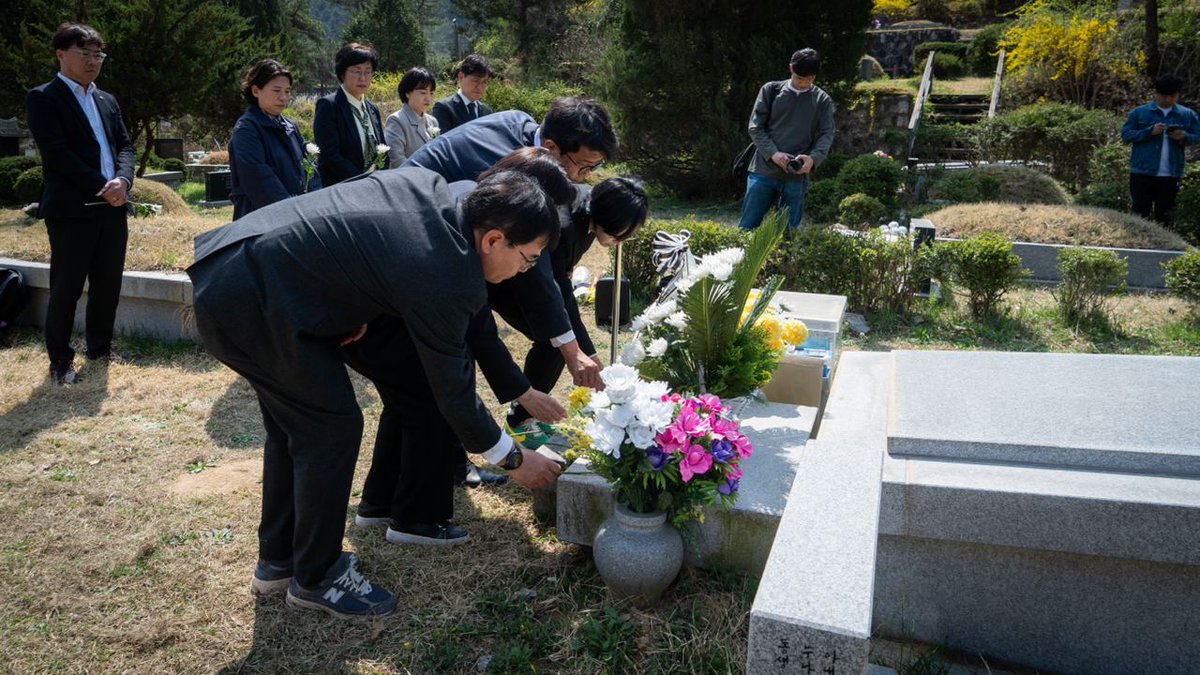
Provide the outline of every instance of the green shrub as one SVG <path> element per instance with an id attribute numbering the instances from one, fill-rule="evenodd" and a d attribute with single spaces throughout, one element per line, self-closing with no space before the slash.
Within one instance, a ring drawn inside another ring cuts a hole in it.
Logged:
<path id="1" fill-rule="evenodd" d="M 1200 163 L 1191 163 L 1186 166 L 1176 202 L 1171 228 L 1186 240 L 1193 245 L 1200 245 Z"/>
<path id="2" fill-rule="evenodd" d="M 25 171 L 41 165 L 40 156 L 12 156 L 0 158 L 0 201 L 9 202 L 18 202 L 14 187 L 17 178 Z"/>
<path id="3" fill-rule="evenodd" d="M 584 94 L 579 88 L 571 86 L 559 81 L 550 81 L 537 86 L 504 82 L 500 82 L 490 85 L 483 100 L 496 111 L 513 110 L 521 110 L 529 114 L 539 122 L 543 119 L 552 102 L 556 98 L 568 96 L 580 96 Z"/>
<path id="4" fill-rule="evenodd" d="M 805 219 L 812 223 L 823 224 L 830 224 L 836 222 L 838 214 L 838 207 L 845 194 L 841 182 L 835 178 L 811 182 L 806 194 L 804 211 Z"/>
<path id="5" fill-rule="evenodd" d="M 27 204 L 40 201 L 43 187 L 42 167 L 35 167 L 22 172 L 15 181 L 13 189 L 17 202 L 21 204 Z"/>
<path id="6" fill-rule="evenodd" d="M 840 203 L 838 209 L 838 217 L 840 222 L 848 227 L 857 228 L 865 228 L 874 225 L 887 214 L 886 209 L 881 201 L 864 193 L 855 193 L 844 198 Z"/>
<path id="7" fill-rule="evenodd" d="M 929 278 L 919 264 L 919 254 L 914 248 L 912 238 L 900 237 L 890 240 L 877 231 L 871 231 L 859 239 L 857 266 L 848 300 L 860 309 L 879 312 L 900 313 L 908 309 L 922 277 Z"/>
<path id="8" fill-rule="evenodd" d="M 1106 208 L 1123 212 L 1129 212 L 1129 195 L 1128 184 L 1124 182 L 1115 183 L 1111 182 L 1092 183 L 1076 197 L 1076 203 L 1080 205 Z"/>
<path id="9" fill-rule="evenodd" d="M 990 161 L 1001 160 L 1016 160 L 1026 162 L 1043 162 L 1049 165 L 1051 175 L 1076 189 L 1087 186 L 1090 156 L 1093 149 L 1116 140 L 1122 120 L 1112 113 L 1101 110 L 1090 110 L 1077 105 L 1057 103 L 1041 103 L 1028 106 L 979 122 L 971 127 L 969 142 L 977 156 Z"/>
<path id="10" fill-rule="evenodd" d="M 1088 162 L 1087 174 L 1089 183 L 1128 183 L 1131 151 L 1131 146 L 1117 141 L 1098 146 L 1091 151 Z"/>
<path id="11" fill-rule="evenodd" d="M 841 200 L 852 194 L 861 193 L 875 197 L 890 211 L 895 210 L 898 202 L 898 191 L 904 177 L 899 164 L 894 160 L 870 154 L 866 154 L 851 159 L 843 166 L 837 175 L 837 180 L 841 188 L 841 192 L 835 203 L 840 204 Z"/>
<path id="12" fill-rule="evenodd" d="M 1165 270 L 1165 283 L 1168 290 L 1174 295 L 1190 303 L 1200 309 L 1200 250 L 1194 248 L 1188 250 L 1182 255 L 1162 265 Z"/>
<path id="13" fill-rule="evenodd" d="M 991 24 L 979 31 L 972 39 L 964 56 L 969 70 L 974 75 L 982 77 L 994 76 L 998 60 L 999 42 L 1007 27 L 1006 24 Z"/>
<path id="14" fill-rule="evenodd" d="M 959 42 L 932 41 L 916 44 L 913 49 L 913 57 L 914 67 L 918 68 L 923 68 L 929 52 L 934 51 L 939 55 L 952 55 L 961 57 L 966 55 L 969 47 L 969 43 Z M 935 69 L 938 56 L 935 56 Z"/>
<path id="15" fill-rule="evenodd" d="M 147 171 L 157 171 L 162 169 L 164 160 L 151 151 L 146 162 Z M 143 159 L 146 155 L 146 153 L 139 153 L 136 158 L 135 163 L 135 168 L 140 167 Z"/>
<path id="16" fill-rule="evenodd" d="M 1000 300 L 1006 293 L 1015 288 L 1027 272 L 1022 268 L 1020 259 L 1013 251 L 1012 243 L 998 234 L 986 232 L 955 243 L 951 246 L 948 264 L 953 282 L 968 291 L 971 314 L 977 318 L 993 314 Z"/>
<path id="17" fill-rule="evenodd" d="M 693 216 L 677 220 L 649 220 L 623 248 L 627 252 L 623 270 L 631 285 L 631 294 L 642 300 L 650 299 L 659 282 L 652 256 L 652 241 L 658 230 L 676 234 L 683 230 L 690 231 L 689 248 L 696 257 L 730 247 L 744 247 L 749 243 L 750 233 L 735 227 L 712 221 L 697 220 Z"/>
<path id="18" fill-rule="evenodd" d="M 966 64 L 960 56 L 952 53 L 940 52 L 936 52 L 934 59 L 934 73 L 935 77 L 945 79 L 959 79 L 967 75 L 969 71 Z"/>
<path id="19" fill-rule="evenodd" d="M 1000 201 L 1001 189 L 1000 179 L 976 169 L 947 172 L 929 187 L 928 199 L 953 203 L 974 203 L 990 201 Z"/>
<path id="20" fill-rule="evenodd" d="M 184 161 L 180 159 L 172 157 L 173 158 L 167 158 L 162 160 L 162 169 L 165 171 L 175 171 L 184 172 L 186 169 L 186 165 Z"/>
<path id="21" fill-rule="evenodd" d="M 1123 291 L 1125 278 L 1128 271 L 1127 260 L 1117 255 L 1115 250 L 1073 247 L 1061 249 L 1058 254 L 1057 262 L 1061 282 L 1054 294 L 1063 317 L 1072 323 L 1100 316 L 1103 310 L 1111 289 L 1115 288 L 1117 292 Z"/>
<path id="22" fill-rule="evenodd" d="M 831 153 L 812 171 L 810 181 L 814 183 L 836 177 L 841 170 L 854 156 L 841 153 Z"/>

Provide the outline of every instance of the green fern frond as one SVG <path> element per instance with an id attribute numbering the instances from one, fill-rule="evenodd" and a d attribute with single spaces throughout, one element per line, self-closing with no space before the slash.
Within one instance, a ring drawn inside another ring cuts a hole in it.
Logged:
<path id="1" fill-rule="evenodd" d="M 767 215 L 760 226 L 754 230 L 751 240 L 745 251 L 745 257 L 737 267 L 731 280 L 733 282 L 732 297 L 740 312 L 757 278 L 770 255 L 782 239 L 785 228 L 785 212 L 776 210 Z M 766 288 L 760 297 L 767 296 Z M 768 296 L 767 302 L 772 298 Z M 771 291 L 772 297 L 775 291 Z"/>
<path id="2" fill-rule="evenodd" d="M 739 329 L 739 334 L 744 333 L 750 330 L 766 310 L 771 300 L 783 282 L 783 277 L 778 275 L 774 275 L 767 280 L 750 312 L 742 323 Z"/>

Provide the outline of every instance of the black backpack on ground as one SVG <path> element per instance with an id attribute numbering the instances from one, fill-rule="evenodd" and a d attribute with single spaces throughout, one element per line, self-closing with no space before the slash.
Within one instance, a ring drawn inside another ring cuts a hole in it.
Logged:
<path id="1" fill-rule="evenodd" d="M 21 314 L 27 303 L 29 294 L 22 275 L 18 270 L 7 268 L 0 268 L 0 348 L 8 346 L 8 333 L 17 316 Z"/>

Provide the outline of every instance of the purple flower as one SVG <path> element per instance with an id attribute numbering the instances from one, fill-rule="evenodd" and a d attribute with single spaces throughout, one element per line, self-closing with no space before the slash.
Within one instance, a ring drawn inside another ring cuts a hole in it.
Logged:
<path id="1" fill-rule="evenodd" d="M 740 479 L 734 479 L 726 478 L 725 482 L 717 486 L 718 492 L 729 497 L 738 490 Z"/>
<path id="2" fill-rule="evenodd" d="M 652 466 L 653 470 L 658 471 L 662 470 L 670 461 L 670 455 L 666 454 L 657 446 L 653 446 L 645 451 L 645 456 Z"/>
<path id="3" fill-rule="evenodd" d="M 726 463 L 735 456 L 733 446 L 729 441 L 723 439 L 713 440 L 711 447 L 711 452 L 715 461 L 722 463 Z"/>

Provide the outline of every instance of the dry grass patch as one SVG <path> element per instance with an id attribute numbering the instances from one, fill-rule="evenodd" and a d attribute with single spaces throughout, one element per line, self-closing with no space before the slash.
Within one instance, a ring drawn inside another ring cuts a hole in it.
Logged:
<path id="1" fill-rule="evenodd" d="M 1071 205 L 1023 205 L 1000 203 L 955 204 L 927 215 L 937 226 L 939 236 L 962 238 L 983 232 L 997 232 L 1011 240 L 1039 243 L 1170 250 L 1185 250 L 1187 245 L 1179 236 L 1148 220 L 1108 209 Z"/>
<path id="2" fill-rule="evenodd" d="M 991 95 L 994 81 L 994 77 L 964 77 L 956 79 L 935 78 L 932 87 L 933 94 L 948 94 L 957 95 L 976 94 Z"/>
<path id="3" fill-rule="evenodd" d="M 129 240 L 125 266 L 126 270 L 151 271 L 181 271 L 191 264 L 193 257 L 193 237 L 227 222 L 227 213 L 220 212 L 204 215 L 196 214 L 168 187 L 141 180 L 139 184 L 151 183 L 170 192 L 183 207 L 181 212 L 169 213 L 165 206 L 163 215 L 129 219 Z M 49 262 L 50 250 L 44 222 L 25 216 L 19 209 L 0 210 L 0 256 L 36 262 Z M 147 196 L 146 200 L 153 201 L 154 196 Z"/>

